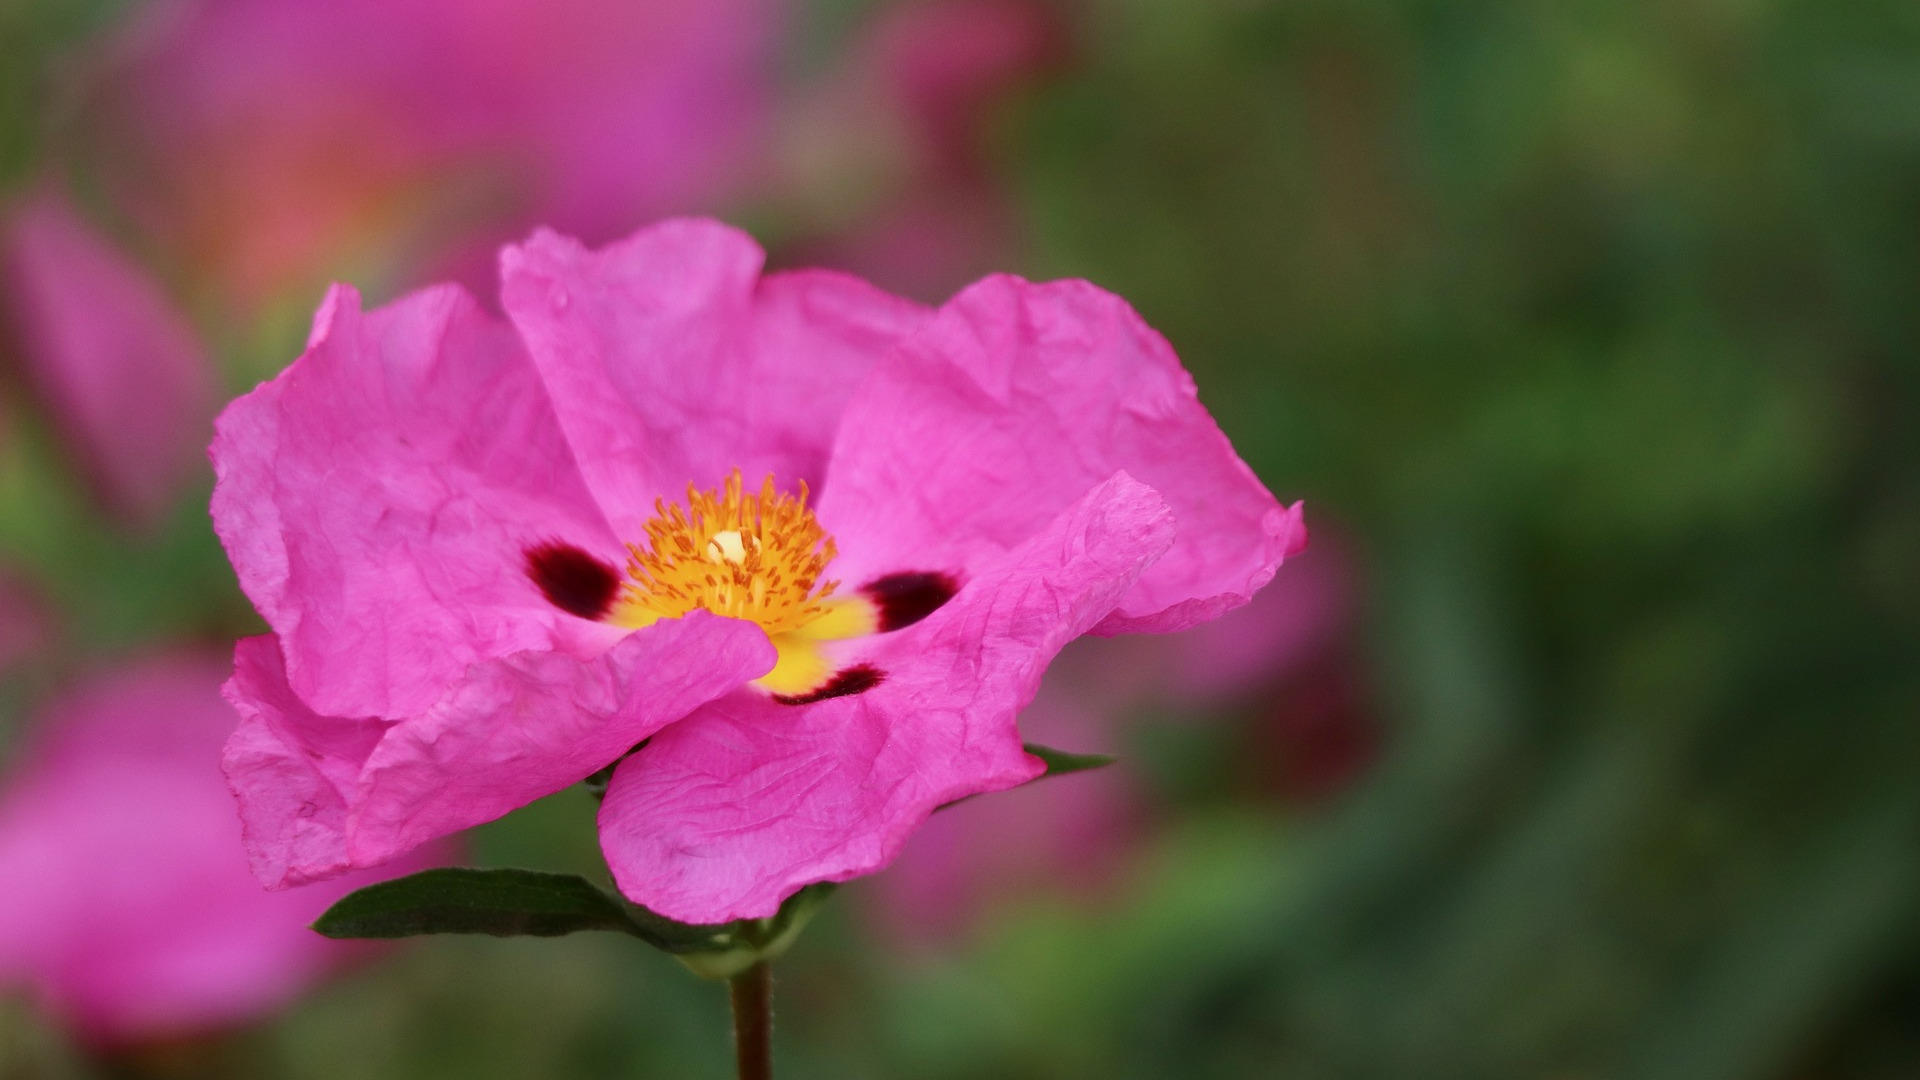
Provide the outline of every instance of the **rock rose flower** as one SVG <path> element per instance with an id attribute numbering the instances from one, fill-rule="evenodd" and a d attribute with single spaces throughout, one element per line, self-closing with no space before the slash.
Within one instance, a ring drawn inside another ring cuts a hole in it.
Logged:
<path id="1" fill-rule="evenodd" d="M 596 251 L 547 232 L 502 253 L 504 323 L 456 287 L 429 288 L 370 313 L 342 286 L 321 305 L 306 353 L 282 374 L 229 406 L 216 426 L 214 519 L 242 582 L 274 634 L 241 642 L 228 692 L 243 718 L 225 757 L 257 875 L 277 886 L 367 866 L 550 793 L 617 762 L 599 818 L 603 850 L 622 893 L 661 914 L 695 924 L 769 915 L 797 888 L 880 869 L 936 806 L 1034 779 L 1044 765 L 1023 751 L 1015 722 L 1054 653 L 1078 634 L 1177 631 L 1244 603 L 1305 540 L 1298 507 L 1283 509 L 1234 454 L 1171 350 L 1123 301 L 1089 284 L 990 277 L 930 310 L 831 271 L 761 274 L 763 254 L 746 235 L 713 222 L 679 219 Z"/>
<path id="2" fill-rule="evenodd" d="M 219 771 L 220 745 L 232 728 L 232 713 L 219 695 L 227 667 L 216 657 L 175 655 L 155 658 L 90 681 L 48 707 L 0 791 L 0 990 L 26 986 L 66 1025 L 93 1044 L 118 1045 L 218 1029 L 266 1016 L 342 962 L 365 950 L 314 935 L 306 926 L 335 899 L 372 879 L 365 874 L 286 894 L 262 892 L 240 853 L 233 804 Z M 424 866 L 423 856 L 449 853 L 423 850 L 409 861 Z"/>

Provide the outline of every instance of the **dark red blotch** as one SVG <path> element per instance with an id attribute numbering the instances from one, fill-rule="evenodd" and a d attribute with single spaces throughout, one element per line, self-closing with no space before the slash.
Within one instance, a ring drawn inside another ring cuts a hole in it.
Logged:
<path id="1" fill-rule="evenodd" d="M 885 678 L 885 673 L 870 665 L 862 664 L 838 672 L 826 683 L 817 689 L 802 695 L 774 695 L 774 701 L 784 705 L 803 705 L 834 698 L 862 693 L 880 684 Z"/>
<path id="2" fill-rule="evenodd" d="M 562 610 L 582 618 L 600 620 L 609 612 L 618 592 L 619 574 L 613 567 L 577 547 L 556 541 L 550 541 L 528 548 L 525 553 L 527 574 L 549 601 Z"/>
<path id="3" fill-rule="evenodd" d="M 922 620 L 949 601 L 959 590 L 958 582 L 950 575 L 939 572 L 901 572 L 879 577 L 859 589 L 878 609 L 879 632 L 898 630 Z"/>

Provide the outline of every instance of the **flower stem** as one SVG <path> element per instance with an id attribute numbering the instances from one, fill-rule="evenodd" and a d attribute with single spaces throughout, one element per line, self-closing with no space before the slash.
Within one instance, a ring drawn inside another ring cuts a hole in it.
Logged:
<path id="1" fill-rule="evenodd" d="M 762 960 L 729 979 L 739 1080 L 771 1080 L 772 978 L 770 965 Z"/>

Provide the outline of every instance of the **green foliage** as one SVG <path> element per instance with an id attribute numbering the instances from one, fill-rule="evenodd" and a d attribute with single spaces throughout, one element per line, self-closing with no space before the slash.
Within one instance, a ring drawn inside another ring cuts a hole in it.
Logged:
<path id="1" fill-rule="evenodd" d="M 641 921 L 622 902 L 585 879 L 571 875 L 513 869 L 438 868 L 365 887 L 337 901 L 313 925 L 314 930 L 332 939 L 397 938 L 446 933 L 551 937 L 586 931 L 609 931 L 629 934 L 664 948 L 693 945 L 711 935 L 655 918 Z"/>
<path id="2" fill-rule="evenodd" d="M 68 99 L 59 102 L 61 108 L 72 108 L 71 87 L 61 87 L 62 59 L 70 63 L 89 33 L 98 34 L 129 6 L 126 0 L 60 0 L 56 2 L 0 4 L 0 191 L 4 191 L 31 169 L 60 116 L 49 116 L 48 103 L 66 94 Z"/>
<path id="3" fill-rule="evenodd" d="M 722 979 L 762 959 L 772 959 L 782 954 L 833 887 L 829 882 L 804 888 L 770 918 L 711 925 L 682 924 L 615 896 L 577 875 L 523 869 L 437 868 L 362 888 L 336 902 L 312 925 L 316 932 L 335 939 L 391 939 L 440 934 L 479 934 L 497 937 L 558 937 L 582 932 L 605 931 L 630 935 L 675 956 L 698 974 Z"/>
<path id="4" fill-rule="evenodd" d="M 1027 743 L 1023 746 L 1027 753 L 1042 760 L 1047 766 L 1042 778 L 1062 776 L 1073 773 L 1102 768 L 1116 763 L 1118 759 L 1110 755 L 1069 753 L 1034 743 Z"/>
<path id="5" fill-rule="evenodd" d="M 1914 355 L 1920 348 L 1920 212 L 1908 193 L 1920 179 L 1920 21 L 1900 5 L 1324 2 L 1301 5 L 1107 4 L 1092 19 L 1089 68 L 1032 106 L 1014 148 L 1044 273 L 1085 275 L 1130 295 L 1183 352 L 1223 424 L 1269 483 L 1360 539 L 1372 577 L 1370 663 L 1391 746 L 1371 781 L 1301 837 L 1289 880 L 1233 958 L 1087 1024 L 1091 1048 L 1065 1076 L 1778 1077 L 1803 1060 L 1870 1070 L 1825 1034 L 1837 1014 L 1905 981 L 1920 904 L 1920 746 L 1909 703 L 1920 698 L 1920 449 Z"/>

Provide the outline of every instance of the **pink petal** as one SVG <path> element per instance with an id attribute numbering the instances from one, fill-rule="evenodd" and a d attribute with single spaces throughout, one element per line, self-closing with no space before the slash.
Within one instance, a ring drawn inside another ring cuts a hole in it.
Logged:
<path id="1" fill-rule="evenodd" d="M 834 576 L 857 582 L 900 570 L 967 571 L 1020 542 L 1110 474 L 1123 469 L 1165 497 L 1178 526 L 1174 547 L 1148 570 L 1093 632 L 1171 631 L 1203 622 L 1245 602 L 1305 540 L 1298 507 L 1282 509 L 1235 452 L 1197 399 L 1193 384 L 1168 344 L 1117 297 L 1080 280 L 1035 285 L 1008 275 L 978 282 L 942 308 L 933 321 L 880 364 L 847 408 L 830 466 L 831 483 L 820 500 L 820 518 L 842 545 Z"/>
<path id="2" fill-rule="evenodd" d="M 810 882 L 852 878 L 884 867 L 932 809 L 967 795 L 1010 787 L 1038 775 L 1042 767 L 1022 751 L 1014 716 L 1034 695 L 1046 664 L 1063 644 L 1097 623 L 1172 540 L 1172 518 L 1154 491 L 1121 473 L 1096 487 L 1003 557 L 985 564 L 954 600 L 914 627 L 865 640 L 866 651 L 850 659 L 884 671 L 884 682 L 862 694 L 788 707 L 747 691 L 716 701 L 666 730 L 617 769 L 600 816 L 603 848 L 622 893 L 656 911 L 683 921 L 705 923 L 771 915 L 785 897 Z"/>
<path id="3" fill-rule="evenodd" d="M 66 437 L 111 506 L 140 522 L 152 522 L 197 469 L 217 400 L 216 376 L 196 333 L 146 272 L 93 231 L 63 199 L 46 193 L 15 207 L 3 225 L 5 297 L 19 328 L 21 353 L 28 373 Z"/>
<path id="4" fill-rule="evenodd" d="M 348 869 L 378 865 L 427 841 L 478 824 L 586 778 L 664 726 L 773 667 L 774 652 L 764 633 L 752 624 L 697 612 L 634 632 L 598 657 L 583 661 L 561 653 L 528 652 L 475 663 L 447 697 L 419 716 L 394 722 L 318 715 L 290 690 L 271 636 L 241 641 L 228 694 L 243 720 L 227 749 L 225 767 L 241 806 L 248 850 L 259 880 L 274 888 L 326 878 Z"/>
<path id="5" fill-rule="evenodd" d="M 368 757 L 393 722 L 370 718 L 331 717 L 314 713 L 289 687 L 277 638 L 267 635 L 240 640 L 236 645 L 233 676 L 225 689 L 226 697 L 240 715 L 240 724 L 226 744 L 222 765 L 239 806 L 246 848 L 255 878 L 273 890 L 333 876 L 352 868 L 347 851 L 349 806 Z"/>
<path id="6" fill-rule="evenodd" d="M 776 661 L 773 646 L 757 625 L 697 611 L 634 632 L 598 659 L 587 664 L 559 654 L 525 654 L 474 666 L 465 682 L 426 716 L 397 725 L 370 757 L 363 779 L 365 801 L 355 817 L 354 861 L 364 866 L 437 836 L 486 821 L 581 780 L 614 761 L 644 739 L 714 699 L 769 671 Z"/>
<path id="7" fill-rule="evenodd" d="M 653 226 L 596 252 L 547 231 L 502 255 L 503 302 L 527 341 L 590 486 L 622 536 L 639 536 L 656 498 L 683 499 L 687 484 L 713 488 L 736 466 L 754 483 L 771 471 L 786 486 L 803 479 L 818 487 L 844 404 L 876 358 L 927 315 L 926 310 L 845 275 L 821 270 L 759 277 L 764 254 L 746 234 L 712 221 L 676 220 Z"/>
<path id="8" fill-rule="evenodd" d="M 434 287 L 363 315 L 357 293 L 343 285 L 332 291 L 316 317 L 311 345 L 284 373 L 231 404 L 219 418 L 212 454 L 218 479 L 212 506 L 215 524 L 249 597 L 281 638 L 292 686 L 315 711 L 326 715 L 404 717 L 428 710 L 471 664 L 528 650 L 563 649 L 586 655 L 610 645 L 617 631 L 561 612 L 527 577 L 527 550 L 557 539 L 619 566 L 626 554 L 588 494 L 533 368 L 510 328 L 488 316 L 457 287 Z"/>
<path id="9" fill-rule="evenodd" d="M 360 950 L 313 934 L 306 926 L 335 899 L 372 879 L 363 877 L 278 896 L 264 892 L 247 870 L 230 799 L 218 769 L 221 742 L 232 726 L 232 712 L 218 695 L 226 664 L 215 658 L 175 656 L 144 662 L 67 695 L 45 713 L 0 802 L 0 977 L 29 985 L 50 1009 L 91 1041 L 106 1043 L 159 1038 L 223 1027 L 264 1016 Z M 438 849 L 422 855 L 445 860 L 452 853 Z"/>

